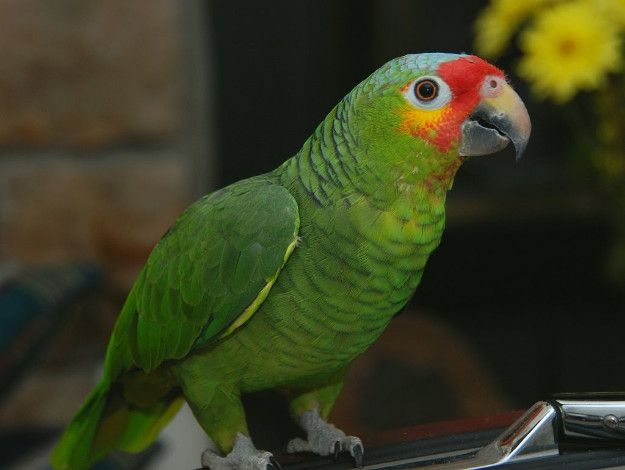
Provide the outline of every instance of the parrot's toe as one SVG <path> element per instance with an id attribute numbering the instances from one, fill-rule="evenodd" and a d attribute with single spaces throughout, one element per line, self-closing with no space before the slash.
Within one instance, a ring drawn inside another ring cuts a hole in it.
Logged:
<path id="1" fill-rule="evenodd" d="M 217 454 L 214 450 L 210 448 L 203 452 L 201 460 L 202 466 L 211 470 L 282 470 L 282 468 L 270 452 L 259 450 L 255 448 L 250 438 L 241 434 L 238 434 L 232 451 L 224 457 Z"/>
<path id="2" fill-rule="evenodd" d="M 330 438 L 334 439 L 330 443 L 325 439 L 321 439 L 319 435 L 315 440 L 306 440 L 299 438 L 295 438 L 290 441 L 287 446 L 287 452 L 291 453 L 302 452 L 312 452 L 321 456 L 333 455 L 335 462 L 339 457 L 342 452 L 349 452 L 354 459 L 356 466 L 362 468 L 364 465 L 364 448 L 360 439 L 354 436 L 347 436 L 337 429 L 336 434 Z"/>
<path id="3" fill-rule="evenodd" d="M 362 468 L 364 467 L 364 450 L 362 444 L 356 444 L 350 451 L 351 454 L 355 461 L 357 467 Z"/>
<path id="4" fill-rule="evenodd" d="M 336 441 L 334 445 L 334 461 L 337 462 L 341 451 L 341 447 L 340 442 Z"/>
<path id="5" fill-rule="evenodd" d="M 307 440 L 300 438 L 295 438 L 290 441 L 287 446 L 287 452 L 291 453 L 300 452 L 312 452 L 324 456 L 333 455 L 335 460 L 337 460 L 341 452 L 349 452 L 354 459 L 356 466 L 360 467 L 364 467 L 364 448 L 362 442 L 358 437 L 352 436 L 347 436 L 344 432 L 322 419 L 317 409 L 304 412 L 301 416 L 300 421 L 301 426 L 307 433 Z"/>
<path id="6" fill-rule="evenodd" d="M 364 448 L 361 441 L 358 437 L 352 436 L 346 436 L 339 442 L 336 443 L 340 445 L 341 450 L 349 452 L 354 459 L 356 466 L 360 468 L 364 467 Z"/>
<path id="7" fill-rule="evenodd" d="M 267 466 L 267 470 L 282 470 L 282 467 L 276 459 L 272 455 L 269 460 L 269 464 Z"/>

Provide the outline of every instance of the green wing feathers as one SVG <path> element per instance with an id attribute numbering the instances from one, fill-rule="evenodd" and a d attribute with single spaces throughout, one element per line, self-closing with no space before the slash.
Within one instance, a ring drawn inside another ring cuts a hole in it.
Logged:
<path id="1" fill-rule="evenodd" d="M 174 388 L 160 367 L 165 361 L 180 359 L 230 333 L 249 319 L 263 301 L 295 246 L 299 229 L 299 214 L 296 202 L 286 189 L 261 176 L 241 181 L 202 198 L 186 210 L 155 247 L 129 295 L 115 326 L 107 352 L 103 378 L 66 430 L 52 457 L 53 466 L 57 469 L 83 469 L 113 448 L 137 451 L 147 446 L 175 413 L 181 403 L 180 396 L 170 393 Z M 133 390 L 146 390 L 154 396 L 135 395 Z"/>
<path id="2" fill-rule="evenodd" d="M 296 240 L 299 227 L 299 216 L 296 202 L 286 189 L 260 178 L 252 178 L 235 184 L 211 194 L 191 206 L 172 227 L 159 243 L 149 258 L 133 290 L 135 305 L 134 319 L 129 323 L 134 332 L 129 336 L 135 364 L 146 371 L 155 370 L 164 360 L 184 358 L 192 349 L 205 346 L 213 341 L 251 305 L 265 286 L 275 280 Z"/>

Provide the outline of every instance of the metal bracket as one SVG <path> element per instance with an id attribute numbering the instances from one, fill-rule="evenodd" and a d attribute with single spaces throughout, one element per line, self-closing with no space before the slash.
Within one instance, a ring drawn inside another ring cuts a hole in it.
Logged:
<path id="1" fill-rule="evenodd" d="M 442 470 L 487 468 L 530 459 L 537 459 L 557 455 L 562 451 L 562 447 L 571 444 L 583 447 L 609 446 L 615 444 L 625 445 L 625 396 L 619 395 L 593 394 L 595 395 L 569 395 L 557 397 L 551 400 L 537 402 L 529 410 L 492 442 L 479 450 L 470 450 L 463 454 L 457 455 L 446 462 L 427 466 L 428 469 Z"/>

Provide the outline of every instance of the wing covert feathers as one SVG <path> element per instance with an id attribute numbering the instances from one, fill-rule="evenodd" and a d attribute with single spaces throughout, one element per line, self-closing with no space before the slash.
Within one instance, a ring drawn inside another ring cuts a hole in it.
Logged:
<path id="1" fill-rule="evenodd" d="M 299 227 L 299 214 L 296 202 L 286 189 L 261 177 L 241 181 L 204 197 L 188 208 L 155 247 L 130 294 L 122 314 L 133 317 L 118 320 L 118 326 L 125 325 L 129 334 L 119 333 L 129 339 L 134 363 L 146 371 L 155 370 L 163 361 L 182 358 L 192 350 L 206 345 L 230 333 L 247 321 L 264 300 L 295 246 Z"/>

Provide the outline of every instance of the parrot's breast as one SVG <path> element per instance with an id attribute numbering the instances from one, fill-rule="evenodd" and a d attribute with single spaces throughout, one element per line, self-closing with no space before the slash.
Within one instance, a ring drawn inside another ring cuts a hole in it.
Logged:
<path id="1" fill-rule="evenodd" d="M 383 212 L 363 202 L 357 206 L 308 210 L 302 206 L 301 241 L 278 278 L 268 297 L 249 322 L 216 347 L 211 353 L 229 356 L 224 360 L 233 365 L 231 373 L 241 378 L 240 386 L 243 391 L 299 385 L 305 380 L 324 376 L 345 367 L 377 339 L 392 318 L 408 302 L 419 282 L 428 256 L 439 243 L 444 224 L 443 207 L 414 207 L 411 211 L 391 209 Z"/>

